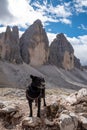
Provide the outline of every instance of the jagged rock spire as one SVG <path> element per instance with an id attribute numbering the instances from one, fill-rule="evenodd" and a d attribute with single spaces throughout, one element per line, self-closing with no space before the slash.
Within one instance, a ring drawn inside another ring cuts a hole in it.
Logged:
<path id="1" fill-rule="evenodd" d="M 73 68 L 74 68 L 74 50 L 72 46 L 66 38 L 63 33 L 59 34 L 58 34 L 51 44 L 50 48 L 49 59 L 49 63 L 54 64 L 59 67 L 61 67 L 65 69 L 69 69 L 69 70 Z"/>
<path id="2" fill-rule="evenodd" d="M 48 54 L 49 44 L 47 36 L 45 31 L 40 20 L 36 20 L 25 32 L 22 36 L 20 40 L 21 55 L 24 61 L 25 62 L 34 66 L 36 66 L 44 64 L 48 61 Z"/>

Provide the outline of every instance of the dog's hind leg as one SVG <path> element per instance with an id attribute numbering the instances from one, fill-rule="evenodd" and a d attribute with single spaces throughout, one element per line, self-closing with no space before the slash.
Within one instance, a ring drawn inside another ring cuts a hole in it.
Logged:
<path id="1" fill-rule="evenodd" d="M 45 87 L 42 91 L 42 95 L 44 106 L 46 106 L 45 95 Z"/>
<path id="2" fill-rule="evenodd" d="M 38 99 L 35 99 L 35 106 L 39 105 L 38 104 Z"/>
<path id="3" fill-rule="evenodd" d="M 41 105 L 41 98 L 38 98 L 38 106 L 37 117 L 40 117 L 40 113 Z"/>

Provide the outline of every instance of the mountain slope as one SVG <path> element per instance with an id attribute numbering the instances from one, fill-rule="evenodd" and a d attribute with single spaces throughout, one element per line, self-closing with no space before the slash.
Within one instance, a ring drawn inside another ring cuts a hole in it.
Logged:
<path id="1" fill-rule="evenodd" d="M 23 88 L 25 89 L 26 85 L 27 87 L 30 82 L 31 82 L 30 75 L 31 74 L 44 77 L 46 81 L 46 87 L 49 88 L 59 88 L 70 89 L 77 90 L 81 88 L 82 87 L 87 87 L 87 73 L 86 71 L 82 71 L 77 69 L 76 68 L 70 71 L 67 71 L 63 69 L 59 69 L 55 66 L 50 65 L 46 65 L 36 68 L 34 68 L 24 63 L 20 65 L 13 64 L 9 63 L 3 62 L 0 61 L 0 87 L 12 87 L 19 88 Z M 7 84 L 5 85 L 3 86 L 3 84 Z"/>

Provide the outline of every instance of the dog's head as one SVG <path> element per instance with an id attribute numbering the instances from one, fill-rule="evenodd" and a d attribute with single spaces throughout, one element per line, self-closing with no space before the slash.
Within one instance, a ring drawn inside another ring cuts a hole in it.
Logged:
<path id="1" fill-rule="evenodd" d="M 36 87 L 40 88 L 45 87 L 45 82 L 44 78 L 36 76 L 30 75 L 31 80 L 32 78 L 32 83 L 34 83 Z"/>

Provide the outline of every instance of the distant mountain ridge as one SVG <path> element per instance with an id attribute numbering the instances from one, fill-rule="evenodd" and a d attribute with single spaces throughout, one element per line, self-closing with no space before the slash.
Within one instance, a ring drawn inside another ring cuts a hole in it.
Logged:
<path id="1" fill-rule="evenodd" d="M 17 25 L 12 28 L 12 32 L 9 26 L 7 26 L 6 32 L 0 34 L 0 59 L 3 60 L 10 61 L 8 62 L 20 64 L 24 62 L 31 65 L 32 66 L 40 66 L 44 64 L 52 64 L 57 66 L 58 67 L 65 68 L 63 69 L 70 70 L 74 68 L 74 67 L 81 68 L 80 60 L 74 55 L 74 50 L 72 46 L 68 40 L 66 38 L 63 33 L 57 35 L 55 39 L 53 41 L 49 47 L 49 43 L 47 35 L 44 28 L 43 27 L 42 23 L 40 20 L 36 20 L 24 33 L 19 40 L 19 33 Z"/>

